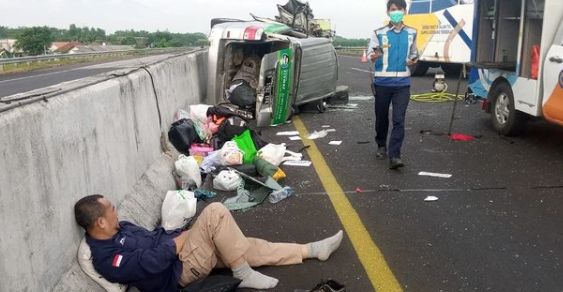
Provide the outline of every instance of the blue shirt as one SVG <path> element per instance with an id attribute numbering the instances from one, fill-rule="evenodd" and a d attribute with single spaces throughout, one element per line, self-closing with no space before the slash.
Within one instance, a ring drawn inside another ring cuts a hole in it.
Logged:
<path id="1" fill-rule="evenodd" d="M 181 230 L 167 231 L 161 228 L 150 231 L 123 220 L 119 225 L 121 230 L 112 238 L 105 240 L 98 240 L 86 235 L 86 240 L 91 249 L 94 269 L 109 281 L 129 285 L 136 287 L 142 292 L 178 292 L 178 284 L 182 271 L 182 263 L 177 256 L 175 243 L 172 239 L 181 234 Z"/>

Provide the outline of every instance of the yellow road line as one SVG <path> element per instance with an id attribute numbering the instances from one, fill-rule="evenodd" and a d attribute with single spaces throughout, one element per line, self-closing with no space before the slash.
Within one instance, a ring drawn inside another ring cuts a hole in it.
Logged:
<path id="1" fill-rule="evenodd" d="M 403 292 L 402 288 L 390 269 L 381 252 L 378 248 L 339 184 L 316 145 L 314 141 L 306 139 L 308 132 L 302 121 L 299 117 L 294 117 L 293 120 L 295 127 L 303 139 L 310 146 L 308 153 L 316 171 L 334 207 L 339 218 L 342 223 L 365 270 L 373 286 L 377 292 Z"/>

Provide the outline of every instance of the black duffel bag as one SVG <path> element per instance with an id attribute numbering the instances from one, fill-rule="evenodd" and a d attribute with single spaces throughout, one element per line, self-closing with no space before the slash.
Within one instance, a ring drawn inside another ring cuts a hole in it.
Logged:
<path id="1" fill-rule="evenodd" d="M 256 107 L 257 93 L 256 89 L 252 88 L 248 82 L 243 80 L 237 80 L 231 84 L 239 84 L 231 93 L 229 97 L 229 101 L 243 109 L 253 109 Z"/>
<path id="2" fill-rule="evenodd" d="M 202 143 L 202 142 L 195 128 L 193 120 L 187 119 L 182 119 L 173 123 L 168 133 L 168 139 L 179 152 L 186 155 L 189 155 L 189 148 L 192 143 Z"/>

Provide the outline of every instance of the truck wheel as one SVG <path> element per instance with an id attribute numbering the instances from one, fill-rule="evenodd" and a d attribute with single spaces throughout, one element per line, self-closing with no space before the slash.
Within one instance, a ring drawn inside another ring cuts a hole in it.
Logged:
<path id="1" fill-rule="evenodd" d="M 516 110 L 513 93 L 509 84 L 505 82 L 500 82 L 491 91 L 491 119 L 493 127 L 499 134 L 507 136 L 513 136 L 522 133 L 528 121 L 528 117 L 526 114 Z"/>
<path id="2" fill-rule="evenodd" d="M 456 77 L 458 77 L 462 69 L 462 65 L 458 64 L 442 64 L 441 67 L 444 72 L 447 76 Z"/>
<path id="3" fill-rule="evenodd" d="M 413 66 L 410 67 L 411 75 L 414 76 L 425 76 L 429 69 L 429 65 L 419 61 L 418 63 Z"/>

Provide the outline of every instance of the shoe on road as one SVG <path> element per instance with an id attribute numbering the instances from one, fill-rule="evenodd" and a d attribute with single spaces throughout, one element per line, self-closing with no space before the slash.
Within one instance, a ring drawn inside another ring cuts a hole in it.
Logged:
<path id="1" fill-rule="evenodd" d="M 405 166 L 405 165 L 401 159 L 399 158 L 391 158 L 389 166 L 389 169 L 395 170 L 401 168 Z"/>

